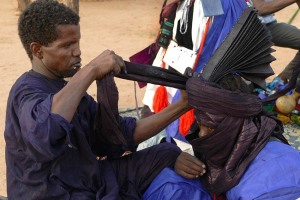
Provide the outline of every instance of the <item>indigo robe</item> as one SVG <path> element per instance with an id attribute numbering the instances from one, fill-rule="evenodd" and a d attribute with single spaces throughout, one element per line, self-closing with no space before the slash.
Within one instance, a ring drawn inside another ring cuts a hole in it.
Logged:
<path id="1" fill-rule="evenodd" d="M 71 123 L 59 115 L 50 112 L 53 95 L 62 89 L 68 82 L 61 80 L 53 80 L 33 71 L 29 71 L 21 76 L 12 87 L 8 99 L 5 128 L 7 179 L 7 191 L 9 199 L 81 199 L 138 199 L 158 173 L 165 167 L 172 167 L 180 151 L 175 145 L 164 144 L 114 160 L 108 160 L 100 161 L 96 159 L 96 154 L 90 140 L 93 130 L 97 104 L 92 97 L 87 94 L 83 96 Z M 135 146 L 133 142 L 133 134 L 136 122 L 135 118 L 123 117 L 119 116 L 119 124 L 130 149 L 135 152 Z"/>

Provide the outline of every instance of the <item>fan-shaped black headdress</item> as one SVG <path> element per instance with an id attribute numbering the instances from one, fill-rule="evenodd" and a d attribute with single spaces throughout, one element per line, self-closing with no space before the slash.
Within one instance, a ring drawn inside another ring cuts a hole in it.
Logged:
<path id="1" fill-rule="evenodd" d="M 234 26 L 229 34 L 210 59 L 204 68 L 201 74 L 206 81 L 217 82 L 223 77 L 228 74 L 236 73 L 260 87 L 265 89 L 265 79 L 274 74 L 274 73 L 270 65 L 270 63 L 276 59 L 270 54 L 275 51 L 271 48 L 273 44 L 271 41 L 271 37 L 269 32 L 263 24 L 259 20 L 255 11 L 251 7 L 246 8 Z"/>
<path id="2" fill-rule="evenodd" d="M 270 64 L 275 58 L 271 54 L 274 50 L 271 48 L 273 44 L 271 41 L 271 37 L 268 31 L 258 18 L 256 12 L 250 7 L 245 9 L 240 17 L 228 35 L 207 63 L 200 75 L 206 80 L 212 82 L 218 82 L 223 77 L 228 74 L 238 74 L 260 87 L 265 89 L 265 79 L 274 74 Z M 178 73 L 166 69 L 158 68 L 147 65 L 126 62 L 127 73 L 121 73 L 116 77 L 132 80 L 140 81 L 157 84 L 183 89 L 185 88 L 185 82 L 189 78 Z"/>

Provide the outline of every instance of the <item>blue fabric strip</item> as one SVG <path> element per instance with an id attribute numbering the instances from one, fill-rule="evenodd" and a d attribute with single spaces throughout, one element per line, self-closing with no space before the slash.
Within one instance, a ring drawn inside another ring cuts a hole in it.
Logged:
<path id="1" fill-rule="evenodd" d="M 204 16 L 207 17 L 215 16 L 224 14 L 224 13 L 221 0 L 203 0 L 201 1 L 203 6 Z"/>

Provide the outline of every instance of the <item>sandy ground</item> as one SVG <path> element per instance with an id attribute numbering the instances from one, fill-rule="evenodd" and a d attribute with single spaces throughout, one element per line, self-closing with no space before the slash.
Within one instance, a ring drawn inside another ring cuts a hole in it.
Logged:
<path id="1" fill-rule="evenodd" d="M 147 46 L 155 39 L 158 28 L 158 17 L 163 0 L 105 0 L 91 1 L 80 2 L 81 29 L 82 37 L 81 44 L 83 65 L 87 63 L 97 55 L 106 49 L 112 49 L 126 60 L 132 55 Z M 19 40 L 17 33 L 17 25 L 18 15 L 16 11 L 17 5 L 15 0 L 0 0 L 1 4 L 0 9 L 0 23 L 1 27 L 0 36 L 0 78 L 1 82 L 0 91 L 0 132 L 2 136 L 0 138 L 0 195 L 6 196 L 6 174 L 4 153 L 5 149 L 5 145 L 3 136 L 5 121 L 6 103 L 9 91 L 13 83 L 23 72 L 28 71 L 31 67 L 29 60 Z M 134 82 L 118 79 L 116 81 L 119 89 L 120 96 L 119 109 L 135 108 Z M 271 64 L 276 74 L 290 61 L 295 53 L 294 50 L 275 48 L 277 50 L 273 55 L 278 59 Z M 279 12 L 276 16 L 279 21 L 287 22 L 297 8 L 296 4 L 289 7 Z M 136 98 L 139 106 L 141 106 L 144 89 L 137 88 L 137 93 Z M 292 23 L 300 28 L 300 13 Z M 94 84 L 89 89 L 89 93 L 94 96 L 96 95 L 96 88 Z"/>

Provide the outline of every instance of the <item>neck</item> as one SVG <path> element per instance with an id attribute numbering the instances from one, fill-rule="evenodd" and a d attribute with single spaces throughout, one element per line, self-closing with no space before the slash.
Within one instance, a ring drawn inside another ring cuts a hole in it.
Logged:
<path id="1" fill-rule="evenodd" d="M 65 78 L 63 76 L 63 75 L 51 69 L 51 68 L 44 64 L 42 60 L 39 60 L 39 62 L 32 61 L 32 69 L 36 72 L 42 74 L 51 79 L 55 79 L 56 80 Z"/>

